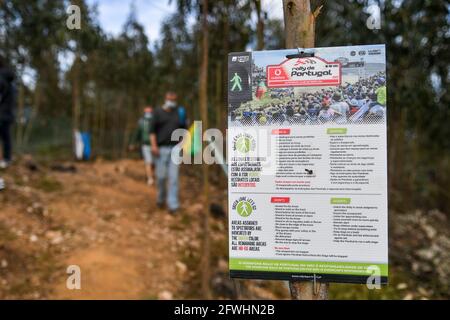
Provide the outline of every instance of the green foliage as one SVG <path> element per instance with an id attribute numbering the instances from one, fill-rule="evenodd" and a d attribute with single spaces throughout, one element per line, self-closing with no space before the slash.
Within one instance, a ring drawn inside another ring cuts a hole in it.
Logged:
<path id="1" fill-rule="evenodd" d="M 192 120 L 198 119 L 198 90 L 199 80 L 201 27 L 200 22 L 201 0 L 176 0 L 178 10 L 163 22 L 158 42 L 150 43 L 132 7 L 121 34 L 114 37 L 105 33 L 99 24 L 95 7 L 90 7 L 85 0 L 72 1 L 81 7 L 82 17 L 82 30 L 68 30 L 65 25 L 67 0 L 46 0 L 34 1 L 11 0 L 0 2 L 0 51 L 16 70 L 20 79 L 26 73 L 32 84 L 24 88 L 24 104 L 32 109 L 32 114 L 18 138 L 24 139 L 20 150 L 54 153 L 56 148 L 70 153 L 73 127 L 92 133 L 94 155 L 117 157 L 125 155 L 128 138 L 145 104 L 160 105 L 167 90 L 173 90 L 178 93 Z M 316 46 L 386 43 L 388 51 L 389 159 L 391 206 L 406 210 L 418 206 L 449 211 L 450 165 L 450 127 L 448 123 L 450 119 L 448 31 L 449 6 L 446 0 L 426 0 L 382 1 L 382 30 L 371 30 L 366 27 L 368 0 L 330 1 L 314 0 L 311 7 L 324 6 L 316 22 Z M 227 53 L 257 47 L 257 24 L 254 20 L 257 7 L 255 1 L 218 0 L 209 2 L 209 56 L 208 93 L 210 124 L 224 129 L 226 107 Z M 283 21 L 269 19 L 264 11 L 259 13 L 264 25 L 264 41 L 266 49 L 282 49 L 284 40 Z M 48 138 L 45 128 L 38 123 L 41 118 L 52 119 L 55 123 L 64 122 L 64 129 L 50 131 L 57 138 Z M 72 124 L 65 121 L 69 116 Z"/>

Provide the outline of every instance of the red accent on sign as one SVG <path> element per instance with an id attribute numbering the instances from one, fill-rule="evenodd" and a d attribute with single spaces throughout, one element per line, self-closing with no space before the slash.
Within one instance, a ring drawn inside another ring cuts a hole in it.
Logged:
<path id="1" fill-rule="evenodd" d="M 271 203 L 290 203 L 290 198 L 288 197 L 272 197 L 271 199 Z"/>
<path id="2" fill-rule="evenodd" d="M 291 131 L 291 129 L 273 129 L 272 131 L 272 135 L 290 135 Z"/>
<path id="3" fill-rule="evenodd" d="M 268 79 L 270 79 L 272 81 L 284 81 L 289 80 L 289 76 L 286 73 L 283 67 L 281 65 L 279 66 L 268 66 L 267 69 L 267 73 Z"/>
<path id="4" fill-rule="evenodd" d="M 241 182 L 236 185 L 239 187 L 256 187 L 256 183 L 252 182 Z"/>

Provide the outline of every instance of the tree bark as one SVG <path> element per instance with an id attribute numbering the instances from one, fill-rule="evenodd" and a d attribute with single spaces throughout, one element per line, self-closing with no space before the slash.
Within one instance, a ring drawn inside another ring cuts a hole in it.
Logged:
<path id="1" fill-rule="evenodd" d="M 228 64 L 228 54 L 230 51 L 230 42 L 229 40 L 230 36 L 229 11 L 228 0 L 226 3 L 225 10 L 223 30 L 223 46 L 225 54 L 224 59 L 222 65 L 222 83 L 228 83 L 228 72 L 227 68 Z M 227 113 L 228 105 L 227 107 L 228 94 L 227 90 L 222 90 L 222 108 L 220 109 L 223 119 L 227 119 Z M 224 127 L 219 129 L 225 129 Z"/>
<path id="2" fill-rule="evenodd" d="M 265 45 L 264 40 L 264 13 L 262 12 L 261 1 L 263 0 L 254 0 L 256 10 L 257 20 L 257 50 L 263 50 Z"/>
<path id="3" fill-rule="evenodd" d="M 18 100 L 18 107 L 17 118 L 18 118 L 16 130 L 16 144 L 18 151 L 18 152 L 22 152 L 23 148 L 23 144 L 24 124 L 25 124 L 24 120 L 25 98 L 25 88 L 20 76 L 20 80 L 18 80 L 19 84 L 18 83 L 19 88 L 18 93 L 19 91 Z"/>
<path id="4" fill-rule="evenodd" d="M 284 20 L 285 25 L 286 47 L 289 48 L 313 48 L 315 45 L 315 20 L 319 13 L 321 8 L 320 6 L 313 14 L 311 10 L 310 0 L 283 0 Z M 291 293 L 291 298 L 294 300 L 328 300 L 328 283 L 317 283 L 315 289 L 313 281 L 290 281 L 289 285 Z"/>
<path id="5" fill-rule="evenodd" d="M 81 61 L 78 52 L 73 63 L 72 78 L 72 133 L 73 149 L 75 149 L 75 140 L 74 136 L 76 131 L 80 130 L 81 114 L 80 88 L 80 65 Z"/>
<path id="6" fill-rule="evenodd" d="M 80 128 L 80 121 L 81 107 L 80 98 L 79 77 L 80 77 L 79 72 L 79 67 L 80 59 L 78 55 L 77 55 L 74 61 L 73 69 L 72 86 L 72 97 L 73 119 L 73 131 L 79 130 Z"/>
<path id="7" fill-rule="evenodd" d="M 216 76 L 216 84 L 215 86 L 216 92 L 215 102 L 217 107 L 216 112 L 216 127 L 220 130 L 222 130 L 222 125 L 223 115 L 221 111 L 223 109 L 222 96 L 222 63 L 223 62 L 219 61 L 216 66 L 216 72 L 215 70 Z"/>
<path id="8" fill-rule="evenodd" d="M 283 0 L 284 21 L 285 25 L 286 45 L 287 48 L 312 48 L 315 44 L 315 20 L 319 13 L 321 8 L 320 6 L 313 14 L 311 10 L 310 0 Z"/>
<path id="9" fill-rule="evenodd" d="M 209 168 L 207 164 L 203 163 L 203 194 L 204 198 L 203 217 L 203 253 L 201 265 L 202 277 L 202 291 L 205 298 L 210 300 L 211 296 L 210 285 L 210 245 L 209 222 Z M 200 74 L 199 97 L 199 102 L 202 121 L 202 126 L 203 130 L 208 130 L 208 103 L 207 99 L 208 77 L 208 60 L 209 34 L 207 17 L 208 19 L 208 0 L 202 0 L 202 57 Z"/>
<path id="10" fill-rule="evenodd" d="M 291 295 L 292 300 L 328 300 L 328 290 L 329 286 L 328 283 L 317 283 L 314 289 L 314 283 L 310 281 L 311 282 L 290 281 L 289 284 Z"/>

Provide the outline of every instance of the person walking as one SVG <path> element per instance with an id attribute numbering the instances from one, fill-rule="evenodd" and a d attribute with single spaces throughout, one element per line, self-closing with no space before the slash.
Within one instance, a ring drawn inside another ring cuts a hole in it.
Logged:
<path id="1" fill-rule="evenodd" d="M 151 149 L 155 159 L 155 165 L 158 191 L 157 204 L 160 208 L 166 203 L 170 213 L 174 214 L 179 208 L 178 190 L 179 186 L 179 165 L 171 159 L 172 152 L 177 151 L 173 148 L 179 148 L 178 141 L 172 141 L 172 134 L 176 129 L 187 129 L 186 113 L 183 107 L 177 105 L 177 95 L 172 92 L 168 92 L 165 98 L 165 102 L 163 106 L 158 108 L 154 111 L 152 124 L 150 131 Z"/>
<path id="2" fill-rule="evenodd" d="M 4 60 L 0 56 L 0 142 L 2 143 L 3 159 L 0 160 L 0 169 L 6 169 L 10 164 L 12 157 L 11 127 L 14 121 L 14 112 L 16 100 L 16 92 L 14 84 L 14 73 L 8 69 Z"/>
<path id="3" fill-rule="evenodd" d="M 153 109 L 150 105 L 144 109 L 144 115 L 139 119 L 137 128 L 131 140 L 130 149 L 135 150 L 137 145 L 141 146 L 141 151 L 144 161 L 147 183 L 151 187 L 154 183 L 153 162 L 150 144 L 150 133 L 151 123 L 153 116 Z"/>

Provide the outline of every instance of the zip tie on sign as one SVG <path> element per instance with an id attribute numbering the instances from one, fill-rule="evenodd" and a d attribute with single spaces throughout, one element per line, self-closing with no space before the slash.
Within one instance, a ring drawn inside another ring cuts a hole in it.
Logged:
<path id="1" fill-rule="evenodd" d="M 316 278 L 316 274 L 314 274 L 313 283 L 313 292 L 316 297 L 319 294 L 320 290 L 321 284 L 319 281 L 318 286 L 317 288 Z"/>

